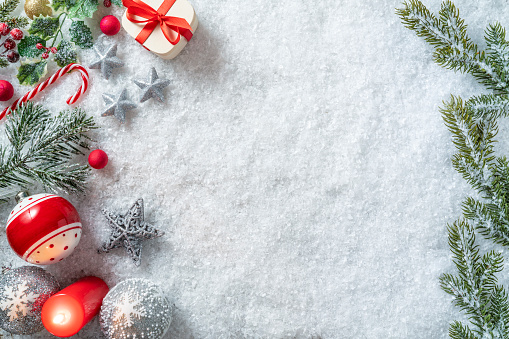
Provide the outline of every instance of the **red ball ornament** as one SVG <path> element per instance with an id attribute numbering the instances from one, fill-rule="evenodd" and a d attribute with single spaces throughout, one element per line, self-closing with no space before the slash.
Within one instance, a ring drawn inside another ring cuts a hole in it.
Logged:
<path id="1" fill-rule="evenodd" d="M 10 100 L 13 96 L 14 92 L 14 89 L 11 83 L 5 80 L 0 80 L 0 101 L 6 101 Z"/>
<path id="2" fill-rule="evenodd" d="M 30 263 L 43 265 L 52 264 L 62 260 L 71 254 L 80 241 L 82 229 L 82 225 L 77 211 L 73 205 L 65 199 L 56 195 L 43 193 L 31 196 L 24 196 L 10 213 L 6 229 L 7 239 L 11 247 L 21 258 Z"/>
<path id="3" fill-rule="evenodd" d="M 107 35 L 114 35 L 118 33 L 120 29 L 120 24 L 119 20 L 114 16 L 112 15 L 108 15 L 104 17 L 103 17 L 101 21 L 100 22 L 100 28 L 103 33 Z"/>
<path id="4" fill-rule="evenodd" d="M 93 151 L 89 154 L 88 161 L 91 167 L 95 169 L 100 169 L 104 168 L 107 164 L 108 162 L 108 158 L 107 154 L 103 151 L 99 149 Z"/>

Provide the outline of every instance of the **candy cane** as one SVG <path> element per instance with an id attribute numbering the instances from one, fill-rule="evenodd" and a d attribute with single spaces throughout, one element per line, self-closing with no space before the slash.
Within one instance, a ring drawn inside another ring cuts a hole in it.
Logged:
<path id="1" fill-rule="evenodd" d="M 40 92 L 66 74 L 74 70 L 78 70 L 80 72 L 82 80 L 82 84 L 74 95 L 68 98 L 66 102 L 69 105 L 74 104 L 80 97 L 84 93 L 85 93 L 88 87 L 89 76 L 87 71 L 84 67 L 80 65 L 75 63 L 71 63 L 57 71 L 55 74 L 42 83 L 37 86 L 32 90 L 27 93 L 21 98 L 17 99 L 12 105 L 4 109 L 0 114 L 0 120 L 4 118 L 6 114 L 8 114 L 9 110 L 13 110 L 17 108 L 21 103 L 26 102 L 36 96 Z"/>

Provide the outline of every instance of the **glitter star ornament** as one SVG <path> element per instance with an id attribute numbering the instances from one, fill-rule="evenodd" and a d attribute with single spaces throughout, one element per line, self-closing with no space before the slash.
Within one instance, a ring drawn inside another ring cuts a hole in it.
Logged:
<path id="1" fill-rule="evenodd" d="M 158 339 L 162 338 L 169 328 L 172 320 L 173 305 L 168 300 L 162 293 L 159 286 L 146 279 L 128 279 L 118 284 L 113 288 L 109 292 L 103 300 L 99 318 L 101 329 L 107 339 L 125 338 L 126 339 L 143 338 Z"/>
<path id="2" fill-rule="evenodd" d="M 162 102 L 164 98 L 163 89 L 169 85 L 170 81 L 166 79 L 160 79 L 154 67 L 152 67 L 147 81 L 134 80 L 134 83 L 141 89 L 140 104 L 151 98 L 155 98 Z"/>
<path id="3" fill-rule="evenodd" d="M 115 95 L 104 93 L 103 95 L 103 99 L 107 107 L 105 111 L 102 114 L 103 117 L 108 116 L 115 116 L 121 123 L 125 123 L 126 111 L 137 107 L 129 98 L 128 91 L 124 88 L 118 96 L 118 97 L 113 96 Z"/>
<path id="4" fill-rule="evenodd" d="M 108 46 L 103 46 L 103 48 L 99 48 L 98 44 L 94 45 L 94 50 L 97 55 L 97 59 L 92 62 L 89 67 L 93 69 L 100 69 L 103 77 L 108 80 L 111 75 L 113 69 L 116 68 L 123 67 L 124 63 L 116 56 L 117 50 L 117 45 L 113 44 Z"/>
<path id="5" fill-rule="evenodd" d="M 99 253 L 104 252 L 108 252 L 112 249 L 124 246 L 134 262 L 136 266 L 140 266 L 142 243 L 142 239 L 152 239 L 164 235 L 164 232 L 158 230 L 154 227 L 144 221 L 144 210 L 143 199 L 139 198 L 132 206 L 125 215 L 115 214 L 107 210 L 102 210 L 105 216 L 111 229 L 111 233 L 109 238 L 99 250 Z"/>
<path id="6" fill-rule="evenodd" d="M 50 274 L 43 269 L 35 266 L 24 266 L 11 270 L 7 270 L 5 274 L 0 277 L 0 328 L 12 334 L 16 334 L 29 335 L 40 331 L 44 328 L 41 319 L 41 309 L 46 300 L 59 291 L 60 287 L 56 279 Z"/>

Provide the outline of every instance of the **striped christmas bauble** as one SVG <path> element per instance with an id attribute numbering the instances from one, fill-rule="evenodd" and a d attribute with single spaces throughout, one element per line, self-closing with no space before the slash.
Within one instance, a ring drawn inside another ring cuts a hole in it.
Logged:
<path id="1" fill-rule="evenodd" d="M 62 260 L 71 254 L 80 241 L 82 226 L 80 218 L 76 209 L 69 201 L 56 195 L 43 193 L 23 198 L 10 213 L 6 228 L 7 239 L 12 249 L 23 259 L 29 263 L 43 265 L 52 264 Z"/>

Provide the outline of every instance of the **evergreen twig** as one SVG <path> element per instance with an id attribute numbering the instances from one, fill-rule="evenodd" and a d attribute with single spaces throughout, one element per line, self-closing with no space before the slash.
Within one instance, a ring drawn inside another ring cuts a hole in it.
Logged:
<path id="1" fill-rule="evenodd" d="M 467 198 L 463 203 L 464 220 L 449 226 L 449 243 L 459 275 L 444 274 L 439 280 L 444 291 L 454 296 L 454 303 L 469 315 L 470 327 L 456 320 L 450 325 L 449 334 L 451 338 L 509 338 L 509 306 L 508 297 L 503 287 L 497 285 L 496 273 L 503 269 L 502 254 L 491 251 L 481 257 L 475 242 L 474 229 L 486 237 L 505 246 L 509 246 L 509 161 L 504 157 L 494 156 L 494 139 L 498 132 L 497 119 L 509 116 L 509 84 L 507 80 L 509 73 L 509 43 L 506 39 L 505 29 L 497 23 L 488 26 L 485 32 L 486 51 L 480 50 L 467 35 L 467 27 L 452 2 L 448 0 L 443 2 L 438 17 L 433 14 L 418 0 L 411 0 L 402 4 L 403 8 L 396 10 L 404 25 L 423 38 L 435 48 L 434 59 L 438 64 L 453 70 L 472 74 L 480 83 L 492 90 L 494 94 L 475 96 L 464 102 L 461 98 L 452 96 L 441 110 L 444 121 L 451 133 L 457 152 L 452 158 L 452 165 L 480 195 L 482 199 Z"/>
<path id="2" fill-rule="evenodd" d="M 93 118 L 86 115 L 84 111 L 78 108 L 60 113 L 54 117 L 40 105 L 35 105 L 30 102 L 22 105 L 9 115 L 5 129 L 9 142 L 7 147 L 0 147 L 0 200 L 8 198 L 21 189 L 26 189 L 28 185 L 39 184 L 53 192 L 62 191 L 66 193 L 74 193 L 83 191 L 89 170 L 88 166 L 70 163 L 73 156 L 83 154 L 82 149 L 89 149 L 87 132 L 96 128 Z"/>

